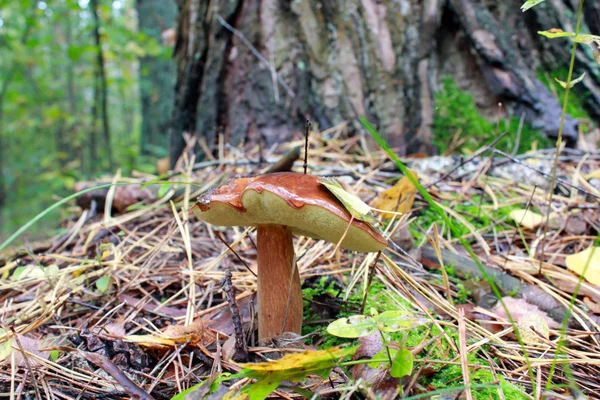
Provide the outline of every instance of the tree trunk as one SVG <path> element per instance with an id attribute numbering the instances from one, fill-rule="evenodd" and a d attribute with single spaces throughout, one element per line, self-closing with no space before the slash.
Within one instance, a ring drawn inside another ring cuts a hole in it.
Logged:
<path id="1" fill-rule="evenodd" d="M 140 61 L 140 90 L 142 109 L 142 124 L 141 147 L 143 154 L 150 154 L 159 149 L 164 149 L 168 147 L 168 130 L 173 106 L 175 77 L 175 65 L 173 60 L 163 56 L 145 56 Z M 139 28 L 147 37 L 152 38 L 166 46 L 171 44 L 169 40 L 170 29 L 174 29 L 177 11 L 177 6 L 175 0 L 136 0 L 139 23 Z"/>
<path id="2" fill-rule="evenodd" d="M 97 64 L 96 69 L 96 83 L 95 88 L 97 105 L 94 106 L 99 110 L 101 117 L 102 131 L 106 148 L 106 154 L 109 164 L 109 168 L 113 170 L 113 163 L 111 147 L 110 125 L 108 115 L 107 103 L 108 99 L 107 88 L 107 81 L 105 67 L 104 54 L 102 48 L 102 42 L 100 34 L 100 19 L 98 13 L 98 2 L 102 0 L 90 0 L 90 9 L 94 19 L 93 34 L 96 47 L 97 48 L 96 59 Z"/>
<path id="3" fill-rule="evenodd" d="M 536 31 L 572 25 L 576 14 L 569 0 L 551 0 L 523 14 L 520 9 L 523 0 L 512 0 L 505 2 L 465 0 L 374 0 L 324 1 L 228 0 L 208 8 L 213 3 L 197 0 L 177 0 L 180 8 L 175 55 L 177 63 L 176 95 L 171 133 L 171 163 L 175 162 L 183 148 L 182 133 L 189 132 L 204 138 L 209 146 L 215 146 L 218 133 L 224 133 L 226 142 L 236 145 L 242 142 L 257 143 L 263 135 L 268 144 L 301 137 L 305 117 L 313 120 L 321 130 L 349 120 L 352 133 L 362 129 L 357 117 L 363 115 L 373 122 L 399 154 L 421 152 L 432 153 L 432 129 L 435 110 L 434 97 L 442 77 L 452 76 L 461 89 L 471 91 L 483 115 L 497 117 L 498 103 L 502 102 L 504 115 L 524 116 L 525 122 L 551 136 L 557 135 L 561 105 L 537 78 L 537 71 L 568 64 L 569 41 L 550 40 L 537 35 Z M 595 89 L 600 82 L 600 74 L 592 68 L 593 59 L 580 45 L 577 68 L 589 72 L 582 89 Z M 578 122 L 568 115 L 563 133 L 570 144 L 576 141 Z M 598 21 L 598 7 L 590 0 L 582 31 Z M 600 103 L 597 90 L 585 102 L 586 109 L 595 116 Z M 563 49 L 558 56 L 555 48 Z"/>

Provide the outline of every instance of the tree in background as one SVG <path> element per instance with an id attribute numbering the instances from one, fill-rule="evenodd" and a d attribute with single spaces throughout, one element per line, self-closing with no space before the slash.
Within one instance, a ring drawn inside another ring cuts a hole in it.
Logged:
<path id="1" fill-rule="evenodd" d="M 140 58 L 140 88 L 142 112 L 141 154 L 152 154 L 156 156 L 163 156 L 167 154 L 169 140 L 168 131 L 173 106 L 175 75 L 175 64 L 171 57 L 171 49 L 173 44 L 175 23 L 178 9 L 175 0 L 136 0 L 139 23 L 139 30 L 146 36 L 164 44 L 166 50 L 157 55 L 147 55 Z"/>
<path id="2" fill-rule="evenodd" d="M 344 121 L 352 121 L 350 128 L 355 132 L 362 132 L 356 116 L 366 116 L 401 154 L 421 152 L 432 153 L 432 133 L 436 106 L 434 100 L 443 78 L 451 76 L 461 89 L 473 93 L 480 112 L 497 119 L 499 102 L 503 103 L 501 117 L 522 116 L 528 125 L 550 136 L 557 136 L 561 106 L 556 98 L 537 76 L 540 69 L 554 71 L 567 64 L 568 43 L 544 40 L 536 31 L 550 27 L 569 28 L 576 3 L 565 0 L 546 2 L 524 14 L 520 11 L 521 0 L 502 1 L 448 0 L 361 0 L 339 1 L 302 0 L 295 1 L 239 0 L 212 2 L 197 0 L 178 0 L 180 11 L 175 55 L 178 73 L 171 143 L 171 164 L 182 153 L 184 132 L 195 132 L 211 146 L 216 144 L 218 133 L 223 133 L 226 143 L 258 142 L 262 137 L 269 143 L 286 140 L 302 130 L 304 118 L 310 118 L 323 130 Z M 591 52 L 581 46 L 578 50 L 577 76 L 587 70 L 586 84 L 574 89 L 598 93 L 600 78 Z M 582 31 L 592 27 L 598 32 L 599 2 L 587 1 Z M 578 122 L 571 115 L 566 119 L 564 136 L 573 145 L 578 133 Z M 600 119 L 600 96 L 586 97 L 585 107 L 592 117 Z"/>

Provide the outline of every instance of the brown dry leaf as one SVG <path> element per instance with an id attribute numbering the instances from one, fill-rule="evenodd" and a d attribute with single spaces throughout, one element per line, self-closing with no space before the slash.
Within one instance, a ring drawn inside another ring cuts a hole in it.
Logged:
<path id="1" fill-rule="evenodd" d="M 378 194 L 376 198 L 372 200 L 370 206 L 377 209 L 402 213 L 407 213 L 412 207 L 416 193 L 416 188 L 408 176 L 404 176 L 391 188 Z M 394 216 L 394 214 L 386 213 L 381 213 L 382 217 L 390 219 Z M 410 170 L 410 174 L 416 179 L 418 179 L 417 171 Z"/>
<path id="2" fill-rule="evenodd" d="M 536 306 L 529 303 L 525 300 L 506 296 L 502 299 L 516 324 L 519 326 L 520 320 L 524 320 L 525 325 L 529 321 L 536 320 L 539 318 L 544 319 L 548 328 L 558 328 L 559 324 Z M 508 320 L 506 313 L 499 301 L 493 308 L 492 310 L 498 319 L 504 319 Z M 543 324 L 540 323 L 533 324 L 536 329 Z"/>
<path id="3" fill-rule="evenodd" d="M 206 345 L 213 342 L 216 339 L 214 333 L 206 327 L 205 321 L 201 320 L 194 321 L 190 326 L 174 325 L 170 325 L 164 330 L 160 336 L 156 335 L 129 335 L 123 338 L 127 341 L 137 343 L 142 346 L 152 348 L 163 349 L 167 347 L 171 347 L 186 343 L 193 346 L 199 343 Z"/>
<path id="4" fill-rule="evenodd" d="M 593 301 L 587 297 L 583 297 L 583 301 L 585 305 L 589 307 L 591 312 L 595 314 L 600 314 L 600 304 L 597 303 Z"/>
<path id="5" fill-rule="evenodd" d="M 358 380 L 359 378 L 369 383 L 371 388 L 380 399 L 392 399 L 397 398 L 399 387 L 399 379 L 392 377 L 389 373 L 389 368 L 385 366 L 380 365 L 380 367 L 374 368 L 368 364 L 359 364 L 352 366 L 351 371 L 353 379 Z M 366 359 L 374 357 L 384 349 L 380 333 L 376 332 L 367 336 L 361 337 L 358 340 L 360 345 L 352 358 L 353 360 Z"/>
<path id="6" fill-rule="evenodd" d="M 600 248 L 592 246 L 578 253 L 572 254 L 564 258 L 568 269 L 585 278 L 589 282 L 595 285 L 600 285 Z"/>
<path id="7" fill-rule="evenodd" d="M 11 360 L 14 353 L 15 364 L 21 367 L 26 366 L 26 361 L 21 350 L 21 349 L 25 351 L 46 359 L 49 357 L 49 352 L 43 352 L 39 350 L 44 347 L 42 340 L 18 334 L 18 339 L 19 345 L 12 335 L 8 335 L 6 340 L 0 344 L 0 365 L 13 362 Z M 36 366 L 40 363 L 36 361 L 32 357 L 28 357 L 30 366 Z M 0 337 L 6 332 L 2 329 L 0 329 Z"/>

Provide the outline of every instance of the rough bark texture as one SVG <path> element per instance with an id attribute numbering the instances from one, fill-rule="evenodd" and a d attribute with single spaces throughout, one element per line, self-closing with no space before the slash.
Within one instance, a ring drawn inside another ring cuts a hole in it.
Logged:
<path id="1" fill-rule="evenodd" d="M 561 107 L 552 94 L 537 78 L 537 70 L 568 64 L 569 40 L 548 40 L 536 34 L 537 30 L 561 27 L 566 30 L 576 20 L 571 0 L 549 0 L 525 14 L 520 11 L 521 0 L 503 2 L 466 0 L 356 0 L 342 1 L 294 0 L 236 0 L 222 1 L 178 0 L 180 9 L 176 55 L 178 74 L 171 144 L 171 163 L 175 162 L 183 147 L 182 132 L 194 132 L 214 147 L 220 132 L 231 145 L 264 141 L 268 144 L 300 136 L 305 118 L 310 118 L 322 129 L 349 120 L 352 132 L 361 132 L 356 116 L 365 115 L 401 154 L 434 151 L 431 145 L 433 119 L 435 111 L 434 96 L 443 75 L 453 76 L 461 88 L 472 91 L 484 115 L 497 117 L 498 102 L 503 102 L 505 114 L 525 117 L 526 122 L 553 137 L 557 134 Z M 588 50 L 579 49 L 578 68 L 590 71 L 581 90 L 595 89 L 600 81 Z M 598 29 L 598 5 L 588 0 L 583 30 Z M 596 91 L 586 98 L 585 105 L 593 116 L 598 115 L 600 96 Z M 577 120 L 567 117 L 564 133 L 570 144 L 577 136 Z"/>
<path id="2" fill-rule="evenodd" d="M 173 107 L 175 76 L 175 65 L 174 61 L 163 56 L 145 56 L 140 61 L 140 92 L 142 108 L 142 126 L 141 147 L 143 154 L 150 154 L 159 149 L 164 149 L 169 146 L 168 131 Z M 137 8 L 140 29 L 147 37 L 152 38 L 159 42 L 165 42 L 161 36 L 164 32 L 168 32 L 175 27 L 177 8 L 175 0 L 137 0 L 136 4 Z"/>
<path id="3" fill-rule="evenodd" d="M 303 314 L 303 308 L 302 293 L 298 268 L 294 268 L 295 259 L 291 228 L 280 225 L 259 225 L 257 231 L 258 263 L 258 322 L 259 340 L 265 342 L 286 332 L 301 333 Z"/>

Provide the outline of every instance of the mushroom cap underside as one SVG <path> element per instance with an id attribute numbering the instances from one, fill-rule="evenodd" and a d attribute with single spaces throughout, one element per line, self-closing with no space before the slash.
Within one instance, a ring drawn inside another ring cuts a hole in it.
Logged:
<path id="1" fill-rule="evenodd" d="M 301 235 L 336 243 L 342 238 L 351 219 L 350 214 L 339 201 L 322 185 L 318 182 L 318 177 L 293 173 L 279 173 L 250 178 L 241 178 L 230 181 L 202 199 L 192 208 L 198 218 L 214 225 L 223 226 L 256 226 L 266 224 L 276 224 L 290 226 L 294 234 Z M 387 247 L 387 240 L 366 222 L 354 220 L 340 246 L 346 249 L 363 252 L 374 252 L 382 250 Z"/>

